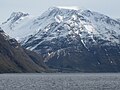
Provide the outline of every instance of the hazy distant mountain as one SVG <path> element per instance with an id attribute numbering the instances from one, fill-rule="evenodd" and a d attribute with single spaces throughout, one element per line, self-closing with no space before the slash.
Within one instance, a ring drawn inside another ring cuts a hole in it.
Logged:
<path id="1" fill-rule="evenodd" d="M 33 17 L 28 14 L 27 14 L 20 12 L 14 12 L 7 21 L 2 24 L 1 26 L 5 31 L 6 33 L 20 41 L 22 46 L 30 50 L 34 50 L 40 54 L 44 55 L 44 60 L 49 67 L 60 70 L 61 71 L 72 71 L 93 72 L 119 72 L 120 70 L 120 22 L 105 15 L 95 12 L 88 10 L 77 10 L 58 8 L 54 7 L 49 9 L 44 13 L 40 16 L 36 17 Z"/>
<path id="2" fill-rule="evenodd" d="M 22 72 L 43 72 L 47 71 L 47 68 L 45 64 L 44 64 L 42 60 L 44 59 L 39 55 L 34 52 L 27 50 L 26 50 L 22 48 L 21 47 L 17 42 L 15 39 L 13 39 L 6 35 L 5 34 L 1 28 L 0 29 L 0 73 L 7 73 Z"/>

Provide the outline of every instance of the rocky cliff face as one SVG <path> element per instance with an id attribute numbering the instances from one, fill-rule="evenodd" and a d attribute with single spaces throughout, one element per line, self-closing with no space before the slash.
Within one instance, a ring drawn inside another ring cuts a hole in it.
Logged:
<path id="1" fill-rule="evenodd" d="M 43 62 L 43 60 L 42 62 L 43 58 L 37 54 L 28 50 L 23 49 L 17 42 L 15 39 L 13 39 L 6 35 L 5 34 L 1 28 L 0 29 L 0 73 L 13 73 L 22 72 L 20 73 L 24 72 L 28 73 L 29 72 L 43 72 L 47 71 L 47 67 L 46 66 Z"/>

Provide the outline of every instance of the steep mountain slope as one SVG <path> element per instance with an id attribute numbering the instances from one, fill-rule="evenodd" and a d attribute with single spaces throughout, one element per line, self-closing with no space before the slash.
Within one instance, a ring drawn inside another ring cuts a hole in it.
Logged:
<path id="1" fill-rule="evenodd" d="M 71 71 L 92 72 L 119 72 L 120 70 L 120 22 L 100 13 L 89 11 L 91 10 L 77 10 L 58 8 L 54 7 L 49 9 L 44 13 L 40 16 L 31 18 L 32 17 L 27 14 L 21 13 L 21 15 L 18 14 L 21 12 L 17 13 L 13 13 L 16 15 L 11 15 L 12 18 L 9 18 L 6 22 L 1 25 L 1 27 L 5 29 L 5 33 L 6 31 L 10 36 L 14 37 L 19 40 L 20 40 L 22 46 L 28 49 L 33 50 L 43 55 L 45 60 L 44 60 L 48 66 L 52 68 L 57 69 L 60 71 Z M 19 35 L 15 34 L 19 31 Z"/>
<path id="2" fill-rule="evenodd" d="M 6 35 L 5 34 L 1 28 L 0 29 L 0 73 L 7 73 L 22 72 L 43 72 L 47 71 L 47 67 L 43 64 L 42 57 L 33 52 L 26 50 L 22 48 L 21 47 L 17 42 L 15 39 L 13 39 Z"/>

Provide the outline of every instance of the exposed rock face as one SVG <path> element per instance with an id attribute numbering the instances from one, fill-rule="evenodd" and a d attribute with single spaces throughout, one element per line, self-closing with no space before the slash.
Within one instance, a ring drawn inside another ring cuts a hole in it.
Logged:
<path id="1" fill-rule="evenodd" d="M 50 54 L 48 57 L 47 55 L 46 62 L 49 67 L 58 69 L 58 71 L 65 72 L 76 72 L 74 71 L 79 72 L 120 72 L 120 46 L 95 46 L 88 49 L 90 50 L 88 50 L 82 46 L 81 47 L 75 48 L 76 47 L 71 47 L 59 50 Z"/>
<path id="2" fill-rule="evenodd" d="M 1 29 L 0 32 L 0 73 L 9 73 L 26 72 L 26 73 L 29 72 L 43 72 L 47 71 L 47 67 L 46 66 L 43 62 L 43 60 L 42 62 L 43 58 L 37 54 L 31 51 L 26 50 L 21 47 L 17 42 L 15 39 L 13 39 L 6 35 L 5 34 L 1 28 L 0 29 Z"/>

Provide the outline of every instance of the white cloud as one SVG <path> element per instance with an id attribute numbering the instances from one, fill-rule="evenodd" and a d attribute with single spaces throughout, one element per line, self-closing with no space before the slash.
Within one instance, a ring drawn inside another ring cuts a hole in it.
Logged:
<path id="1" fill-rule="evenodd" d="M 69 9 L 79 10 L 80 8 L 76 6 L 57 6 L 58 8 Z"/>

